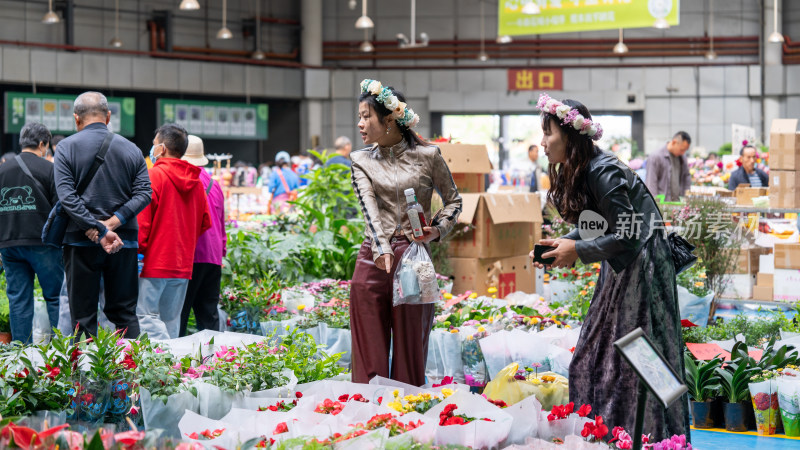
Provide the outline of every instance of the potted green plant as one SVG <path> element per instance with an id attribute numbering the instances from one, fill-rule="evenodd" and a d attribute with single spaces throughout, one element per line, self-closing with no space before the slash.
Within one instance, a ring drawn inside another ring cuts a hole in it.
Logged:
<path id="1" fill-rule="evenodd" d="M 724 414 L 726 426 L 726 430 L 737 432 L 747 431 L 747 427 L 745 423 L 745 414 L 747 406 L 743 402 L 749 399 L 749 391 L 748 384 L 752 375 L 756 369 L 750 367 L 749 361 L 744 358 L 740 357 L 729 363 L 724 367 L 719 367 L 715 370 L 719 376 L 719 380 L 722 394 L 727 401 L 724 404 Z"/>
<path id="2" fill-rule="evenodd" d="M 713 428 L 713 422 L 711 415 L 711 403 L 720 388 L 720 377 L 716 370 L 721 367 L 722 361 L 719 357 L 704 362 L 695 360 L 689 351 L 684 353 L 686 383 L 692 402 L 692 415 L 695 428 Z"/>

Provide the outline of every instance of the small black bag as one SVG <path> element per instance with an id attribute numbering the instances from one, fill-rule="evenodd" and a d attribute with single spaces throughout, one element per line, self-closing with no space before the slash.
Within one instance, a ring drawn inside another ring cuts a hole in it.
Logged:
<path id="1" fill-rule="evenodd" d="M 63 240 L 65 236 L 67 227 L 71 219 L 59 200 L 49 213 L 48 218 L 42 230 L 42 240 L 45 245 L 61 248 L 63 244 Z M 76 194 L 80 197 L 88 186 L 99 168 L 103 164 L 104 159 L 115 133 L 109 131 L 102 144 L 89 171 L 86 176 L 77 187 Z"/>
<path id="2" fill-rule="evenodd" d="M 697 261 L 698 257 L 691 253 L 697 248 L 680 235 L 675 232 L 670 232 L 667 237 L 668 243 L 672 254 L 676 275 L 677 275 L 689 268 Z"/>

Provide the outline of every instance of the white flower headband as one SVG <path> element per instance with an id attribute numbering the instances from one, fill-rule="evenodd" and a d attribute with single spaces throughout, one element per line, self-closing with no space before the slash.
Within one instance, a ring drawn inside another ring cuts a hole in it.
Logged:
<path id="1" fill-rule="evenodd" d="M 377 80 L 365 79 L 360 83 L 361 93 L 369 93 L 376 96 L 377 101 L 385 106 L 391 113 L 397 124 L 409 128 L 414 128 L 419 122 L 419 117 L 412 109 L 407 107 L 406 103 L 402 102 L 393 94 L 391 90 L 385 87 Z"/>
<path id="2" fill-rule="evenodd" d="M 578 110 L 550 97 L 546 93 L 542 93 L 537 103 L 537 108 L 542 111 L 556 116 L 561 120 L 563 125 L 570 125 L 581 134 L 586 135 L 596 141 L 602 138 L 603 133 L 603 129 L 601 125 L 581 115 Z"/>

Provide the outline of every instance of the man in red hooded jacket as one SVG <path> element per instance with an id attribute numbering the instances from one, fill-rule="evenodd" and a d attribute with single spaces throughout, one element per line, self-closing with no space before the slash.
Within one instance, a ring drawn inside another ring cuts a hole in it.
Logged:
<path id="1" fill-rule="evenodd" d="M 188 144 L 188 133 L 182 126 L 175 124 L 165 124 L 157 130 L 150 153 L 154 165 L 149 172 L 152 190 L 152 202 L 138 215 L 139 231 L 138 237 L 139 253 L 144 254 L 143 267 L 139 280 L 139 293 L 137 312 L 141 333 L 147 333 L 151 339 L 164 339 L 177 338 L 179 334 L 180 317 L 189 281 L 192 274 L 195 249 L 199 236 L 211 227 L 211 219 L 204 189 L 199 177 L 201 169 L 181 159 L 185 154 Z"/>

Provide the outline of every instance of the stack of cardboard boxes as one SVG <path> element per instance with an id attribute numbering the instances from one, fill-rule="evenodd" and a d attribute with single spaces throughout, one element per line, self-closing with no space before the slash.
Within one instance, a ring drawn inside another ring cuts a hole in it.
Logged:
<path id="1" fill-rule="evenodd" d="M 769 165 L 770 169 L 769 176 L 769 199 L 771 208 L 800 208 L 800 134 L 796 133 L 798 119 L 776 119 L 772 122 L 770 138 Z"/>
<path id="2" fill-rule="evenodd" d="M 486 193 L 485 175 L 489 173 L 491 168 L 485 146 L 477 146 L 457 144 L 439 144 L 443 157 L 448 164 L 463 200 L 463 208 L 459 220 L 452 232 L 459 235 L 450 241 L 449 250 L 451 267 L 455 276 L 453 292 L 458 293 L 469 291 L 476 292 L 480 295 L 486 295 L 490 287 L 498 288 L 497 297 L 502 298 L 514 291 L 535 292 L 535 271 L 528 256 L 533 244 L 541 239 L 542 220 L 541 205 L 537 194 L 521 193 Z"/>
<path id="3" fill-rule="evenodd" d="M 768 253 L 769 249 L 756 246 L 746 246 L 732 251 L 738 251 L 738 258 L 732 268 L 731 272 L 725 275 L 726 282 L 722 288 L 722 296 L 726 298 L 733 298 L 748 299 L 755 298 L 754 281 L 759 271 L 762 256 Z"/>

